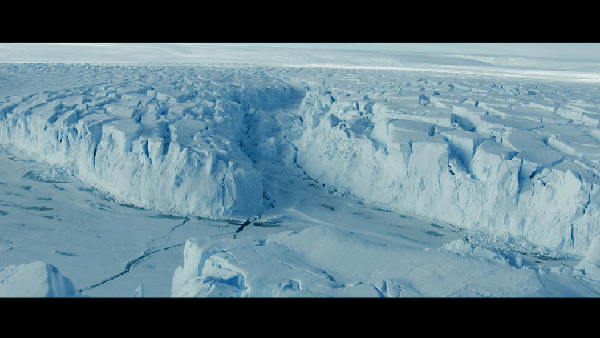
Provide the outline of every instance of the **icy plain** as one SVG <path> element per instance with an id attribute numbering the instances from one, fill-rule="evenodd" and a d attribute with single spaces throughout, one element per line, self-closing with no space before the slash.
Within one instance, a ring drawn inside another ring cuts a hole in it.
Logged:
<path id="1" fill-rule="evenodd" d="M 276 47 L 161 45 L 119 46 L 0 46 L 0 53 L 6 60 L 0 69 L 0 296 L 182 297 L 224 296 L 229 297 L 520 297 L 538 296 L 596 297 L 600 290 L 600 226 L 599 222 L 600 108 L 598 63 L 539 58 L 297 49 Z M 87 48 L 104 51 L 113 58 L 101 64 Z M 63 47 L 82 51 L 56 62 Z"/>

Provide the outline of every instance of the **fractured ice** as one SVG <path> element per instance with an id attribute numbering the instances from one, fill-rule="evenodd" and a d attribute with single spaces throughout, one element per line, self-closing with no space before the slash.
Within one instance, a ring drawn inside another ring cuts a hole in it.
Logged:
<path id="1" fill-rule="evenodd" d="M 269 109 L 286 105 L 294 89 L 280 81 L 263 76 L 230 70 L 194 69 L 182 69 L 162 75 L 161 68 L 130 81 L 95 85 L 56 91 L 47 91 L 20 98 L 10 97 L 2 103 L 0 140 L 25 150 L 49 163 L 65 167 L 76 177 L 100 190 L 108 192 L 123 202 L 160 211 L 209 216 L 246 216 L 259 213 L 262 206 L 262 183 L 260 175 L 240 148 L 239 142 L 243 129 L 244 114 L 250 109 Z M 138 73 L 135 69 L 121 70 L 134 76 Z"/>
<path id="2" fill-rule="evenodd" d="M 287 166 L 299 166 L 319 182 L 385 206 L 464 227 L 480 229 L 495 234 L 512 234 L 557 251 L 584 254 L 600 231 L 599 187 L 600 143 L 598 99 L 590 85 L 570 85 L 568 95 L 559 84 L 518 80 L 476 79 L 409 72 L 377 70 L 239 66 L 175 66 L 161 67 L 62 65 L 74 72 L 96 73 L 99 82 L 0 99 L 0 142 L 23 150 L 61 168 L 96 189 L 107 192 L 123 204 L 174 214 L 243 219 L 262 213 L 269 205 L 268 179 L 256 163 L 261 158 Z"/>

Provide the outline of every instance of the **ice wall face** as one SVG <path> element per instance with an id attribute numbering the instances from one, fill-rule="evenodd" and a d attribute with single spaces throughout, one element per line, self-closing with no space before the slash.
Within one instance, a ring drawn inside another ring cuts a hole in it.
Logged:
<path id="1" fill-rule="evenodd" d="M 556 100 L 563 94 L 561 88 L 550 85 L 532 86 L 535 90 L 520 86 L 510 87 L 489 81 L 482 84 L 469 81 L 432 81 L 380 76 L 358 77 L 338 71 L 336 83 L 313 83 L 300 109 L 304 123 L 304 132 L 295 144 L 298 149 L 298 164 L 319 181 L 329 185 L 348 188 L 355 194 L 372 201 L 461 226 L 480 229 L 492 233 L 510 233 L 551 249 L 583 254 L 600 231 L 599 216 L 598 172 L 600 148 L 593 92 L 582 89 L 578 94 L 579 100 Z M 564 117 L 576 115 L 589 117 L 586 121 Z"/>
<path id="2" fill-rule="evenodd" d="M 52 164 L 68 168 L 73 175 L 98 189 L 109 193 L 124 202 L 161 211 L 214 217 L 233 216 L 245 217 L 259 213 L 262 207 L 262 177 L 239 146 L 239 140 L 248 129 L 244 124 L 244 115 L 251 109 L 268 109 L 287 105 L 292 87 L 262 75 L 222 68 L 144 68 L 141 72 L 134 66 L 112 70 L 120 76 L 115 81 L 63 90 L 39 92 L 31 95 L 7 97 L 1 104 L 0 123 L 0 142 L 18 147 Z"/>

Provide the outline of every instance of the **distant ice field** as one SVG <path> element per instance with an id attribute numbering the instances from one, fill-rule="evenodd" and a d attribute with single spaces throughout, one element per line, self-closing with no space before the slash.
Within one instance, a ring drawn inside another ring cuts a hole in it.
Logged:
<path id="1" fill-rule="evenodd" d="M 597 296 L 600 271 L 600 130 L 600 97 L 596 89 L 597 75 L 591 62 L 518 57 L 329 50 L 323 51 L 241 46 L 142 45 L 80 45 L 64 62 L 56 62 L 68 46 L 0 46 L 0 54 L 7 63 L 0 64 L 0 268 L 0 277 L 8 285 L 34 279 L 60 281 L 61 285 L 30 284 L 39 291 L 22 294 L 50 295 L 59 293 L 95 296 L 176 296 L 274 297 L 349 296 L 398 297 L 443 296 Z M 18 289 L 0 289 L 7 294 Z"/>
<path id="2" fill-rule="evenodd" d="M 273 65 L 282 66 L 359 69 L 382 69 L 404 71 L 425 71 L 446 74 L 484 76 L 503 78 L 546 80 L 558 82 L 580 82 L 597 83 L 600 79 L 600 60 L 596 56 L 600 48 L 597 44 L 398 44 L 372 44 L 366 43 L 344 44 L 224 44 L 164 43 L 160 44 L 142 43 L 56 43 L 52 44 L 32 43 L 0 44 L 0 63 L 86 63 L 129 64 L 232 64 Z"/>

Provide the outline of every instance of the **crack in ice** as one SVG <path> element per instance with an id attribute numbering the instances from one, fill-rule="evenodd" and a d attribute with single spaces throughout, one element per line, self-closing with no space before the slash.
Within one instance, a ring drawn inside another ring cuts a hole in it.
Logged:
<path id="1" fill-rule="evenodd" d="M 186 218 L 183 222 L 177 225 L 170 230 L 167 234 L 155 239 L 153 239 L 147 243 L 147 249 L 139 256 L 127 262 L 122 272 L 120 272 L 99 282 L 83 288 L 79 289 L 78 292 L 81 293 L 88 290 L 93 289 L 107 283 L 128 273 L 131 272 L 135 265 L 141 261 L 158 252 L 167 250 L 185 245 L 185 242 L 176 244 L 170 246 L 162 247 L 156 247 L 150 248 L 149 244 L 154 241 L 161 238 L 167 237 L 167 241 L 163 245 L 167 242 L 170 235 L 175 229 L 186 224 L 190 219 Z"/>

